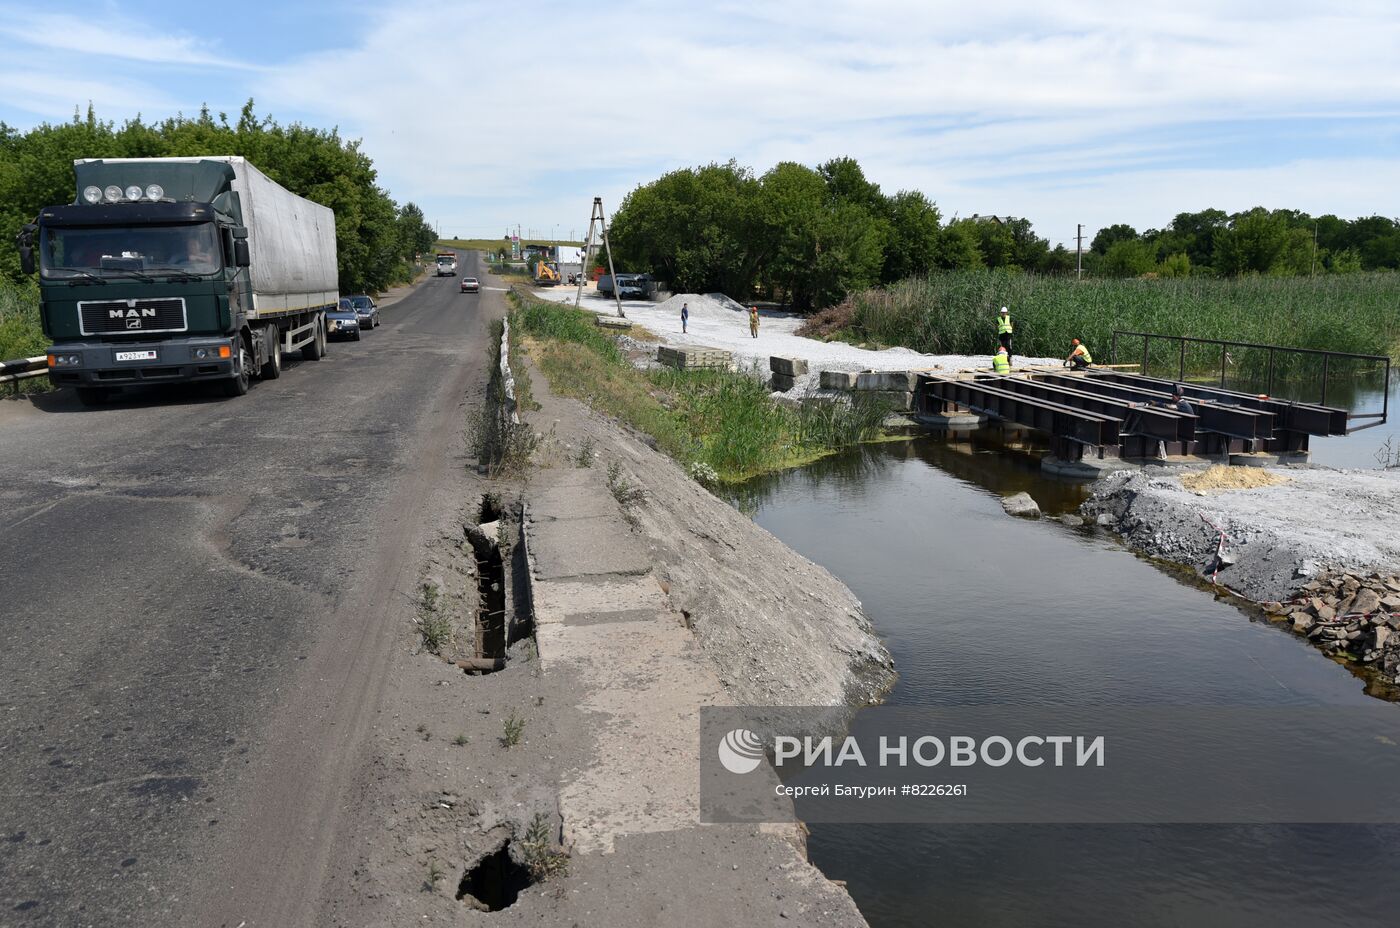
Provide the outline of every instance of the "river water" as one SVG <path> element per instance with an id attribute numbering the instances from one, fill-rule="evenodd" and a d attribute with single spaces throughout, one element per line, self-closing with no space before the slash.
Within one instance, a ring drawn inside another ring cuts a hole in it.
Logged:
<path id="1" fill-rule="evenodd" d="M 1005 516 L 998 497 L 1027 489 L 1047 511 L 1070 512 L 1087 494 L 1084 485 L 1042 477 L 1035 454 L 1008 451 L 994 432 L 966 438 L 926 437 L 865 448 L 748 485 L 736 503 L 793 548 L 831 570 L 856 592 L 889 647 L 901 677 L 887 701 L 900 706 L 1025 705 L 1347 706 L 1369 701 L 1358 679 L 1298 640 L 1226 603 L 1192 580 L 1133 556 L 1110 534 Z M 1395 925 L 1400 919 L 1400 826 L 956 826 L 811 824 L 810 857 L 831 879 L 842 879 L 874 928 L 921 926 L 1123 925 L 1232 926 Z M 1376 783 L 1376 789 L 1398 791 L 1400 783 Z"/>

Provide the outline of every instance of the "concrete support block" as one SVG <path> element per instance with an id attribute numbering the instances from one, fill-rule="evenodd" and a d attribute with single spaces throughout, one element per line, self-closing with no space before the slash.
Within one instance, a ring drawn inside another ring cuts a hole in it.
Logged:
<path id="1" fill-rule="evenodd" d="M 795 385 L 796 381 L 796 377 L 776 372 L 771 374 L 771 385 L 773 390 L 777 391 L 786 392 L 792 389 Z"/>
<path id="2" fill-rule="evenodd" d="M 858 375 L 856 389 L 863 391 L 880 391 L 884 392 L 895 391 L 909 392 L 914 390 L 916 386 L 916 375 L 910 372 L 867 372 Z"/>
<path id="3" fill-rule="evenodd" d="M 879 403 L 889 410 L 894 411 L 908 411 L 913 409 L 914 393 L 902 391 L 870 391 L 867 395 L 873 400 Z"/>
<path id="4" fill-rule="evenodd" d="M 805 375 L 808 371 L 808 362 L 804 359 L 773 356 L 770 359 L 770 371 L 775 374 L 779 374 L 791 377 Z"/>
<path id="5" fill-rule="evenodd" d="M 855 388 L 858 376 L 856 373 L 843 371 L 820 371 L 820 385 L 822 389 L 831 390 L 851 390 Z"/>

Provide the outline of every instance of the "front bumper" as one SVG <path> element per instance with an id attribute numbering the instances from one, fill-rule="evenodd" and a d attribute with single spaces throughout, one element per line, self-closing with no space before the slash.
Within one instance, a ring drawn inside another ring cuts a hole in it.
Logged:
<path id="1" fill-rule="evenodd" d="M 359 321 L 355 321 L 328 319 L 326 323 L 327 334 L 331 336 L 341 335 L 346 336 L 352 335 L 358 333 L 360 329 Z"/>
<path id="2" fill-rule="evenodd" d="M 49 381 L 56 386 L 116 386 L 146 383 L 228 379 L 235 374 L 237 347 L 234 341 L 225 337 L 121 343 L 101 342 L 68 343 L 51 347 L 47 354 L 66 357 L 79 356 L 79 364 L 49 366 Z M 117 361 L 117 352 L 155 351 L 155 358 L 132 361 Z M 230 358 L 218 358 L 219 347 L 230 347 Z M 195 357 L 200 350 L 213 356 L 203 358 Z"/>

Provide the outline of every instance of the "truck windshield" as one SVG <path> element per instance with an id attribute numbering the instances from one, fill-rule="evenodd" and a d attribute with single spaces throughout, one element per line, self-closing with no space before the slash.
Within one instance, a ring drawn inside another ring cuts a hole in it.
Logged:
<path id="1" fill-rule="evenodd" d="M 163 226 L 113 227 L 45 227 L 40 250 L 43 277 L 57 279 L 87 275 L 120 276 L 128 271 L 149 274 L 171 273 L 203 275 L 219 271 L 222 267 L 216 229 L 212 223 Z"/>

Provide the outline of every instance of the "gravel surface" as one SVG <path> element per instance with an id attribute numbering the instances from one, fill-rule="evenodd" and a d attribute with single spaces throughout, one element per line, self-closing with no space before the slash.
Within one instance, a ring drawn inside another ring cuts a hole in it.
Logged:
<path id="1" fill-rule="evenodd" d="M 1286 482 L 1271 486 L 1211 492 L 1185 490 L 1178 475 L 1163 468 L 1150 468 L 1142 472 L 1121 472 L 1104 479 L 1083 508 L 1085 514 L 1120 532 L 1134 549 L 1201 570 L 1206 576 L 1214 571 L 1221 530 L 1226 534 L 1224 563 L 1219 565 L 1219 582 L 1258 601 L 1286 600 L 1313 577 L 1334 572 L 1393 574 L 1400 571 L 1400 471 L 1335 470 L 1324 468 L 1285 468 Z"/>
<path id="2" fill-rule="evenodd" d="M 991 367 L 991 355 L 927 355 L 904 348 L 870 350 L 839 342 L 825 342 L 794 334 L 807 317 L 798 314 L 760 311 L 761 321 L 758 339 L 751 338 L 746 307 L 722 294 L 678 294 L 661 303 L 624 301 L 623 306 L 627 318 L 651 330 L 671 345 L 721 348 L 730 351 L 741 366 L 758 363 L 766 373 L 770 356 L 802 358 L 809 362 L 811 372 L 797 381 L 796 392 L 815 386 L 820 370 L 864 371 L 869 370 L 895 371 L 933 369 L 960 371 Z M 607 315 L 616 314 L 616 302 L 597 295 L 595 290 L 585 289 L 579 308 Z M 572 287 L 538 289 L 534 293 L 538 298 L 572 305 L 577 291 Z M 687 334 L 680 333 L 680 307 L 688 303 L 690 313 Z M 1061 358 L 1017 358 L 1018 364 L 1056 364 Z M 988 340 L 991 344 L 993 328 L 989 321 Z"/>

